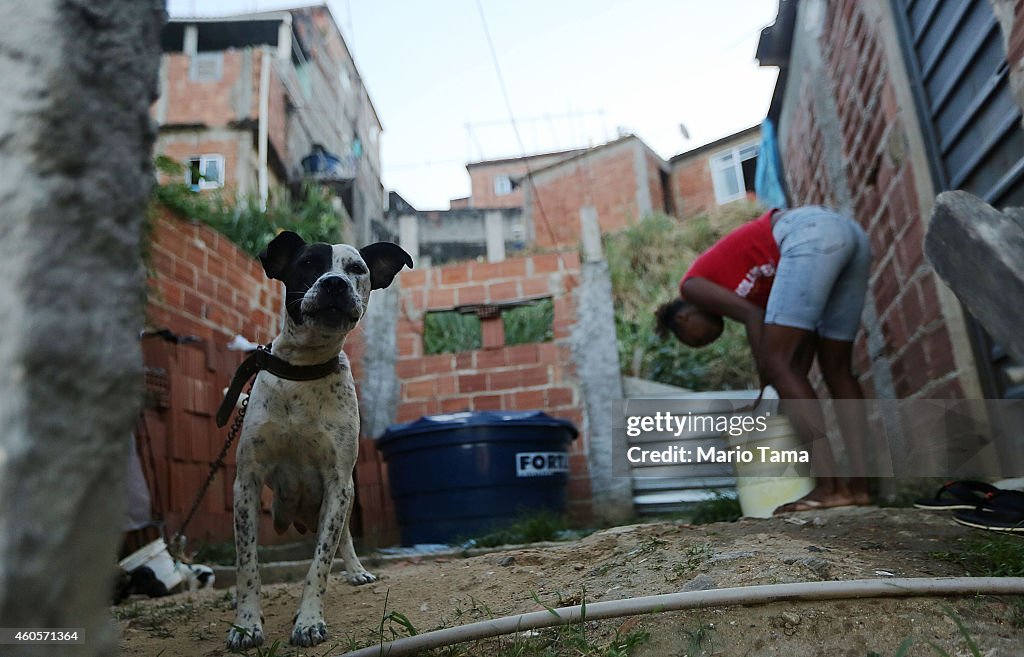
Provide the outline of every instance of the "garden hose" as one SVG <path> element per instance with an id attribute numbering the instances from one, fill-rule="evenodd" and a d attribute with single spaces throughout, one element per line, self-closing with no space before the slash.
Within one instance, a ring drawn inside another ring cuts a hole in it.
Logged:
<path id="1" fill-rule="evenodd" d="M 761 585 L 656 595 L 592 603 L 580 605 L 514 615 L 424 633 L 345 653 L 338 657 L 399 657 L 430 649 L 507 634 L 590 620 L 596 620 L 705 607 L 762 604 L 784 601 L 797 601 L 924 596 L 947 596 L 993 594 L 1024 594 L 1024 578 L 978 577 L 951 577 L 947 578 L 895 578 Z"/>

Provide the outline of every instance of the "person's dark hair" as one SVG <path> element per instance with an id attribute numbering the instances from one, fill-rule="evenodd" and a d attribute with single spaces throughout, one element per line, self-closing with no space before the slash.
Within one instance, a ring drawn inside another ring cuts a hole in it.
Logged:
<path id="1" fill-rule="evenodd" d="M 687 308 L 690 304 L 679 296 L 663 304 L 656 309 L 655 314 L 655 332 L 661 339 L 665 339 L 673 329 L 673 320 L 675 315 Z"/>

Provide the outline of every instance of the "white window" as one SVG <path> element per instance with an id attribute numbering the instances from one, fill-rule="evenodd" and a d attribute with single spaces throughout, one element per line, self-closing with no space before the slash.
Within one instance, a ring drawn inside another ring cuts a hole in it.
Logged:
<path id="1" fill-rule="evenodd" d="M 189 158 L 186 164 L 185 175 L 185 182 L 194 190 L 217 188 L 222 187 L 224 183 L 224 158 L 220 155 L 203 155 Z"/>
<path id="2" fill-rule="evenodd" d="M 211 82 L 220 81 L 222 77 L 223 65 L 223 53 L 219 52 L 205 52 L 192 55 L 190 59 L 190 66 L 189 77 L 191 81 L 202 82 Z"/>
<path id="3" fill-rule="evenodd" d="M 512 191 L 512 185 L 511 178 L 507 175 L 499 175 L 494 177 L 494 193 L 498 196 L 509 195 Z"/>
<path id="4" fill-rule="evenodd" d="M 751 142 L 714 155 L 710 158 L 710 165 L 714 190 L 717 204 L 722 204 L 744 198 L 748 191 L 754 191 L 756 164 L 759 148 L 759 142 Z"/>

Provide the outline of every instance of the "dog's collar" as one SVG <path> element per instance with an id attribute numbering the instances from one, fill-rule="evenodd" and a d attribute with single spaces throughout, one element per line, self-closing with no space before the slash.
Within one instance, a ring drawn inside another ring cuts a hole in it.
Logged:
<path id="1" fill-rule="evenodd" d="M 341 360 L 337 356 L 327 361 L 313 365 L 294 365 L 272 354 L 268 346 L 259 346 L 239 365 L 217 413 L 216 420 L 219 428 L 225 426 L 245 384 L 262 369 L 280 378 L 296 381 L 307 381 L 319 379 L 342 370 Z"/>

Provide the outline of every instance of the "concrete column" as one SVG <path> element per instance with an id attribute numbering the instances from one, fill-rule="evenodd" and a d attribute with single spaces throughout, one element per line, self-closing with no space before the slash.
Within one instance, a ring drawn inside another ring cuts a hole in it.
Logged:
<path id="1" fill-rule="evenodd" d="M 403 215 L 399 217 L 399 245 L 412 256 L 414 263 L 419 264 L 419 251 L 418 218 L 416 215 Z"/>
<path id="2" fill-rule="evenodd" d="M 364 338 L 363 373 L 360 383 L 361 434 L 373 438 L 379 437 L 396 418 L 400 392 L 400 384 L 396 370 L 398 352 L 396 331 L 401 293 L 399 275 L 390 287 L 373 291 L 361 324 Z"/>
<path id="3" fill-rule="evenodd" d="M 645 148 L 638 138 L 633 144 L 634 164 L 634 171 L 636 183 L 636 193 L 637 215 L 634 219 L 638 221 L 653 213 L 653 203 L 650 190 L 649 177 L 649 165 Z"/>
<path id="4" fill-rule="evenodd" d="M 109 622 L 109 603 L 124 515 L 124 479 L 129 442 L 140 403 L 142 372 L 138 336 L 143 322 L 144 274 L 140 258 L 140 231 L 152 178 L 151 149 L 155 131 L 148 113 L 156 94 L 164 0 L 39 0 L 29 3 L 0 3 L 0 24 L 17 27 L 0 31 L 0 77 L 6 86 L 0 107 L 0 339 L 0 618 L 6 628 L 80 628 L 85 642 L 71 646 L 2 646 L 4 656 L 51 654 L 94 656 L 119 654 L 117 629 Z"/>
<path id="5" fill-rule="evenodd" d="M 183 36 L 183 52 L 190 56 L 196 55 L 198 51 L 198 24 L 189 24 L 185 26 Z"/>
<path id="6" fill-rule="evenodd" d="M 281 61 L 286 61 L 291 57 L 292 45 L 292 23 L 291 16 L 289 13 L 279 26 L 278 31 L 277 56 Z"/>
<path id="7" fill-rule="evenodd" d="M 504 220 L 501 212 L 497 211 L 486 211 L 484 217 L 487 258 L 489 262 L 499 262 L 505 260 Z"/>
<path id="8" fill-rule="evenodd" d="M 576 291 L 576 320 L 571 336 L 573 359 L 582 385 L 585 419 L 585 428 L 588 438 L 588 461 L 595 519 L 611 523 L 623 521 L 633 516 L 632 483 L 629 477 L 613 477 L 613 405 L 623 398 L 622 384 L 615 328 L 611 281 L 607 262 L 603 260 L 596 208 L 585 206 L 581 211 L 581 230 L 584 254 L 580 284 Z"/>
<path id="9" fill-rule="evenodd" d="M 580 210 L 581 236 L 581 240 L 583 255 L 584 262 L 595 262 L 603 260 L 603 250 L 599 223 L 597 211 L 593 206 L 583 206 Z"/>

